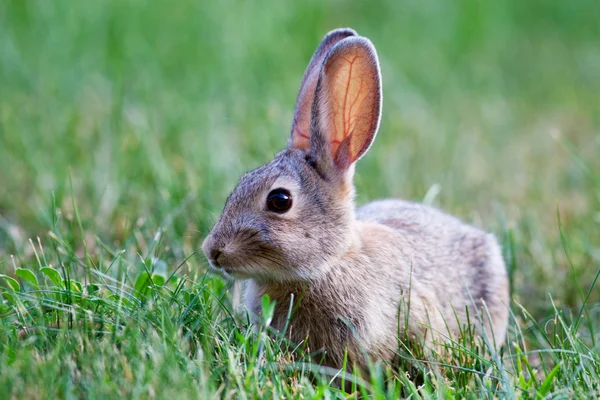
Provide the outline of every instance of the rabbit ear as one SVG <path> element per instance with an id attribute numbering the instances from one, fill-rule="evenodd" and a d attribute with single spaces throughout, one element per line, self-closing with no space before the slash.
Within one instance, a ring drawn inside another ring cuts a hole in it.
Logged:
<path id="1" fill-rule="evenodd" d="M 312 112 L 311 141 L 311 151 L 319 158 L 325 156 L 332 160 L 339 169 L 345 171 L 366 152 L 374 140 L 380 122 L 382 101 L 381 80 L 378 58 L 374 47 L 368 39 L 361 37 L 351 37 L 341 41 L 332 48 L 324 61 L 317 84 Z"/>
<path id="2" fill-rule="evenodd" d="M 311 109 L 314 101 L 315 89 L 323 61 L 333 46 L 343 39 L 358 35 L 354 30 L 347 28 L 341 28 L 329 32 L 323 39 L 317 48 L 309 63 L 302 79 L 295 107 L 289 144 L 290 148 L 308 149 L 310 140 Z"/>

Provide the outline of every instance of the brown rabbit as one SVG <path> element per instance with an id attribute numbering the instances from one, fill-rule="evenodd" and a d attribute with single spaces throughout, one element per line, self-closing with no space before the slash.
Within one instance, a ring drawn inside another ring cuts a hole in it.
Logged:
<path id="1" fill-rule="evenodd" d="M 507 326 L 509 296 L 506 269 L 495 237 L 433 208 L 399 200 L 377 201 L 355 210 L 353 178 L 355 163 L 370 147 L 378 130 L 382 100 L 380 69 L 376 52 L 371 42 L 350 29 L 338 29 L 327 34 L 312 57 L 303 78 L 297 100 L 288 147 L 277 155 L 273 161 L 244 175 L 227 200 L 222 215 L 202 246 L 212 268 L 226 275 L 243 281 L 243 301 L 252 316 L 260 316 L 262 295 L 268 295 L 276 302 L 272 326 L 282 331 L 286 327 L 290 300 L 294 299 L 294 309 L 286 334 L 296 343 L 306 340 L 311 351 L 324 350 L 326 365 L 341 367 L 346 348 L 351 361 L 365 366 L 366 356 L 392 360 L 405 331 L 412 338 L 425 338 L 429 343 L 446 338 L 471 321 L 494 347 L 503 343 Z"/>

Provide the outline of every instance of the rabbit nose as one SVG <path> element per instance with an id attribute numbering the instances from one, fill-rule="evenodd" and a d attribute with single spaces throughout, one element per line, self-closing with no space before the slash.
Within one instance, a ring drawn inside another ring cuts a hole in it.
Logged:
<path id="1" fill-rule="evenodd" d="M 223 247 L 219 243 L 215 241 L 213 237 L 209 235 L 205 240 L 202 245 L 202 249 L 205 255 L 211 264 L 215 267 L 220 267 L 219 258 L 222 258 Z"/>
<path id="2" fill-rule="evenodd" d="M 219 260 L 218 260 L 222 253 L 222 249 L 220 248 L 215 247 L 210 250 L 210 260 L 216 267 L 220 266 L 219 264 Z"/>

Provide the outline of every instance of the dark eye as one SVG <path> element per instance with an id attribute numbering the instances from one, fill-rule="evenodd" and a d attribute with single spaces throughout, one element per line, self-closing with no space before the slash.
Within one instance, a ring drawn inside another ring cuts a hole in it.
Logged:
<path id="1" fill-rule="evenodd" d="M 267 197 L 267 206 L 268 210 L 273 212 L 280 213 L 285 213 L 291 208 L 292 204 L 292 198 L 291 194 L 288 190 L 281 188 L 272 190 Z"/>

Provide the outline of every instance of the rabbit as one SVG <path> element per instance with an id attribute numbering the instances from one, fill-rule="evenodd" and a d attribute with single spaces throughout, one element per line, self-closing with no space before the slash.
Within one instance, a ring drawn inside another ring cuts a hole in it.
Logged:
<path id="1" fill-rule="evenodd" d="M 431 207 L 400 200 L 379 200 L 355 209 L 353 178 L 356 163 L 369 149 L 378 131 L 382 107 L 381 73 L 377 54 L 372 43 L 348 27 L 329 32 L 318 46 L 305 71 L 297 98 L 288 146 L 269 163 L 245 174 L 226 201 L 222 214 L 201 246 L 212 269 L 243 284 L 242 302 L 255 322 L 261 315 L 261 298 L 267 294 L 275 303 L 271 326 L 281 331 L 294 343 L 303 343 L 313 352 L 320 352 L 324 365 L 341 368 L 345 355 L 354 365 L 365 366 L 369 359 L 392 361 L 397 354 L 399 340 L 422 340 L 428 343 L 444 342 L 469 322 L 483 328 L 478 331 L 496 349 L 504 342 L 508 323 L 509 288 L 505 264 L 496 237 Z"/>

